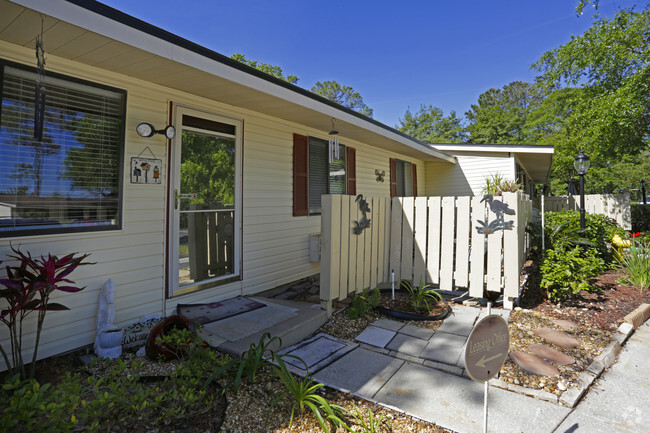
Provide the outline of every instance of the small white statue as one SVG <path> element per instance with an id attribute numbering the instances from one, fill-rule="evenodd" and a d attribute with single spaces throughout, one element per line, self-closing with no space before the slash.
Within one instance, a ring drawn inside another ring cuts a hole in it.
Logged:
<path id="1" fill-rule="evenodd" d="M 94 347 L 95 354 L 100 357 L 113 358 L 121 357 L 122 349 L 123 330 L 114 326 L 113 323 L 115 316 L 115 309 L 113 301 L 115 290 L 115 285 L 110 278 L 102 287 L 100 291 L 96 328 L 97 332 Z"/>

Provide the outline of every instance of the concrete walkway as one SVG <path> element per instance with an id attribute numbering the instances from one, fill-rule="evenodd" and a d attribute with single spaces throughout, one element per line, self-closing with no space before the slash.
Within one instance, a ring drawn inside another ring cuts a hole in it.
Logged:
<path id="1" fill-rule="evenodd" d="M 432 331 L 381 318 L 358 336 L 355 343 L 320 334 L 282 352 L 305 356 L 310 354 L 309 370 L 316 380 L 332 387 L 398 410 L 457 432 L 470 433 L 482 431 L 484 385 L 470 380 L 465 372 L 464 357 L 464 345 L 475 322 L 484 315 L 486 310 L 455 305 L 454 314 L 446 319 L 438 331 Z M 645 410 L 650 402 L 650 362 L 650 325 L 646 324 L 632 336 L 619 362 L 605 374 L 588 396 L 575 410 L 569 408 L 490 386 L 488 430 L 492 432 L 594 432 L 649 432 L 650 412 Z M 502 314 L 506 320 L 510 313 L 506 310 L 493 310 L 493 314 Z M 295 372 L 304 374 L 304 370 L 294 368 Z"/>
<path id="2" fill-rule="evenodd" d="M 650 321 L 639 327 L 626 344 L 617 361 L 592 387 L 588 394 L 570 414 L 555 432 L 561 433 L 586 432 L 593 433 L 628 432 L 650 432 Z"/>

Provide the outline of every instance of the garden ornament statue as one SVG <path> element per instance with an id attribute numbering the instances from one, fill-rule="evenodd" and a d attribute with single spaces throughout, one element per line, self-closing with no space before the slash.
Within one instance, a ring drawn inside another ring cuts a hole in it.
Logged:
<path id="1" fill-rule="evenodd" d="M 97 331 L 94 347 L 95 354 L 100 357 L 111 358 L 111 359 L 120 357 L 122 353 L 122 349 L 123 329 L 115 327 L 113 323 L 115 316 L 115 309 L 113 301 L 115 290 L 115 285 L 110 278 L 101 288 L 98 305 L 97 323 L 96 327 Z"/>
<path id="2" fill-rule="evenodd" d="M 485 201 L 489 204 L 490 210 L 496 214 L 496 219 L 488 224 L 478 219 L 477 222 L 482 225 L 476 227 L 478 234 L 489 234 L 493 233 L 497 230 L 513 230 L 514 221 L 504 221 L 504 214 L 514 215 L 515 211 L 509 208 L 507 204 L 501 201 L 495 200 L 492 195 L 486 194 L 481 200 L 481 202 Z"/>

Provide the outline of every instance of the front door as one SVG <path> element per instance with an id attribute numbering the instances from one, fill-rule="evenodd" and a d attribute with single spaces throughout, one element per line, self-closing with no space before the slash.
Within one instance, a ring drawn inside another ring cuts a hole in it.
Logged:
<path id="1" fill-rule="evenodd" d="M 215 286 L 240 275 L 240 223 L 241 219 L 240 184 L 241 122 L 179 106 L 175 110 L 175 124 L 177 132 L 172 149 L 172 190 L 170 196 L 170 206 L 171 218 L 170 231 L 171 250 L 169 268 L 170 297 L 201 289 Z"/>

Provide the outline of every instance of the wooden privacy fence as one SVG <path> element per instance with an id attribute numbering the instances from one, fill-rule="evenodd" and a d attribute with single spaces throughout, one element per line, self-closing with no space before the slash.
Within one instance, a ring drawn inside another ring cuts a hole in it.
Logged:
<path id="1" fill-rule="evenodd" d="M 625 230 L 631 230 L 631 221 L 630 198 L 629 194 L 626 193 L 622 194 L 593 194 L 585 195 L 585 212 L 592 214 L 601 214 L 613 219 Z M 573 210 L 578 211 L 580 208 L 580 196 L 559 196 L 554 197 L 544 197 L 544 210 L 548 212 L 556 212 L 564 210 Z"/>
<path id="2" fill-rule="evenodd" d="M 401 280 L 434 284 L 445 290 L 468 288 L 470 296 L 482 297 L 485 290 L 504 293 L 504 306 L 512 308 L 512 301 L 518 294 L 519 278 L 528 246 L 525 231 L 526 225 L 532 220 L 532 203 L 525 194 L 517 192 L 494 198 L 494 203 L 490 204 L 479 197 L 439 197 L 365 198 L 367 205 L 365 214 L 354 196 L 326 195 L 322 196 L 321 261 L 320 292 L 323 306 L 330 309 L 332 300 L 345 298 L 351 293 L 391 282 L 391 271 L 394 271 L 396 285 Z M 516 214 L 506 215 L 499 221 L 494 210 L 502 201 Z M 355 230 L 365 219 L 370 219 L 370 226 L 357 235 Z M 494 229 L 500 224 L 512 227 L 506 230 Z M 488 229 L 482 234 L 477 228 Z"/>

